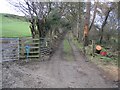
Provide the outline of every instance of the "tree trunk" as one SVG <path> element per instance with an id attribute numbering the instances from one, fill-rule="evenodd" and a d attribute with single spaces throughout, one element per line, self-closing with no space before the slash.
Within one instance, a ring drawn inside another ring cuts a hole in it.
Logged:
<path id="1" fill-rule="evenodd" d="M 33 38 L 35 38 L 36 31 L 35 30 L 35 25 L 34 21 L 35 21 L 32 17 L 32 20 L 30 22 L 30 26 L 29 26 L 31 31 L 32 37 Z"/>
<path id="2" fill-rule="evenodd" d="M 104 26 L 106 25 L 109 14 L 112 9 L 109 8 L 106 13 L 106 16 L 101 28 L 100 33 L 101 31 L 100 36 L 99 43 L 102 44 L 103 36 Z"/>
<path id="3" fill-rule="evenodd" d="M 84 46 L 88 46 L 89 42 L 88 34 L 89 32 L 89 26 L 90 14 L 90 10 L 91 2 L 89 2 L 89 0 L 88 1 L 87 3 L 86 1 L 86 7 L 87 5 L 86 12 L 85 22 L 84 31 L 83 39 L 84 41 Z"/>
<path id="4" fill-rule="evenodd" d="M 34 30 L 34 28 L 32 24 L 29 26 L 31 31 L 32 37 L 33 39 L 35 37 Z"/>
<path id="5" fill-rule="evenodd" d="M 36 22 L 37 30 L 39 35 L 39 39 L 41 34 L 40 30 L 40 26 L 39 21 L 40 21 L 37 17 Z"/>
<path id="6" fill-rule="evenodd" d="M 79 7 L 78 20 L 78 41 L 80 41 L 80 26 L 81 14 L 81 10 L 82 4 L 83 3 L 79 2 Z"/>
<path id="7" fill-rule="evenodd" d="M 90 31 L 93 25 L 96 14 L 97 10 L 97 3 L 96 1 L 94 12 L 93 18 L 89 28 L 89 32 Z"/>

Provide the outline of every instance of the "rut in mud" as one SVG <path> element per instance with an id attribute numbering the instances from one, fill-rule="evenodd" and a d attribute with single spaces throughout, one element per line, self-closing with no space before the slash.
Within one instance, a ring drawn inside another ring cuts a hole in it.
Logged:
<path id="1" fill-rule="evenodd" d="M 3 88 L 18 88 L 16 87 L 23 88 L 108 88 L 117 87 L 112 82 L 105 79 L 103 74 L 96 66 L 89 62 L 85 62 L 85 59 L 79 51 L 73 42 L 69 41 L 70 44 L 72 48 L 73 54 L 74 59 L 72 61 L 66 60 L 64 59 L 63 50 L 63 43 L 61 44 L 59 48 L 51 58 L 51 60 L 42 62 L 36 62 L 38 61 L 33 62 L 23 63 L 22 64 L 17 61 L 18 62 L 9 62 L 3 63 L 3 78 L 2 80 Z"/>

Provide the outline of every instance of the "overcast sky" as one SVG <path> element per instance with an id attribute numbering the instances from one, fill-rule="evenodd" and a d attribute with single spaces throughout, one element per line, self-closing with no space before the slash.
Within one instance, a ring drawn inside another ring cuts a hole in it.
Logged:
<path id="1" fill-rule="evenodd" d="M 0 0 L 0 13 L 10 13 L 10 14 L 16 14 L 17 15 L 23 16 L 24 14 L 21 13 L 20 11 L 19 12 L 17 10 L 15 10 L 15 8 L 13 8 L 13 6 L 9 4 L 7 0 Z M 118 1 L 118 0 L 101 0 L 101 1 Z M 38 1 L 41 1 L 41 0 L 38 0 Z M 71 1 L 71 0 L 68 0 L 68 1 Z M 85 1 L 85 0 L 82 0 L 82 1 Z M 21 1 L 23 1 L 21 0 Z M 16 0 L 15 0 L 16 1 Z M 34 1 L 34 0 L 33 0 Z M 53 1 L 53 0 L 52 0 Z M 58 1 L 58 0 L 57 1 Z M 93 0 L 92 0 L 93 1 Z M 99 1 L 100 1 L 100 0 Z"/>
<path id="2" fill-rule="evenodd" d="M 23 14 L 14 9 L 12 5 L 9 4 L 7 0 L 0 0 L 0 13 L 7 13 L 14 14 L 22 16 Z"/>

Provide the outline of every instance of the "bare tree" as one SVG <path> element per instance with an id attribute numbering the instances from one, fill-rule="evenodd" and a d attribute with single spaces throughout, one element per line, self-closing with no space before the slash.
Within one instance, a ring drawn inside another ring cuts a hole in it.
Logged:
<path id="1" fill-rule="evenodd" d="M 105 13 L 105 18 L 103 22 L 100 30 L 100 34 L 99 43 L 102 44 L 103 37 L 103 33 L 105 25 L 107 24 L 107 20 L 111 11 L 113 10 L 113 6 L 114 6 L 112 3 L 110 7 L 107 7 L 107 9 Z"/>
<path id="2" fill-rule="evenodd" d="M 38 37 L 45 37 L 46 32 L 45 27 L 46 20 L 47 14 L 48 16 L 51 10 L 51 2 L 34 2 L 31 0 L 26 0 L 20 1 L 20 0 L 16 2 L 14 1 L 9 0 L 10 5 L 11 4 L 16 8 L 25 14 L 25 16 L 28 16 L 25 18 L 29 19 L 30 24 L 30 28 L 31 32 L 33 38 Z"/>
<path id="3" fill-rule="evenodd" d="M 94 20 L 96 16 L 97 8 L 97 4 L 98 2 L 96 0 L 95 5 L 94 12 L 92 21 L 90 25 L 89 30 L 90 31 L 94 23 Z"/>

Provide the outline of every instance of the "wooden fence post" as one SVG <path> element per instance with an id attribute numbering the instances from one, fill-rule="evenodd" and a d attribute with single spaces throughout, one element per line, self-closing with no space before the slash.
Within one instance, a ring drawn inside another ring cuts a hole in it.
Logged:
<path id="1" fill-rule="evenodd" d="M 39 37 L 39 43 L 38 41 L 39 45 L 38 43 L 39 47 L 39 58 L 41 61 L 41 39 Z"/>
<path id="2" fill-rule="evenodd" d="M 92 55 L 94 58 L 94 54 L 95 50 L 94 52 L 95 45 L 95 42 L 96 41 L 92 40 Z"/>

